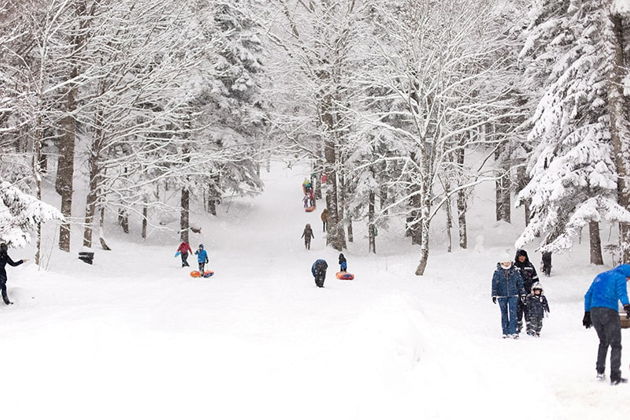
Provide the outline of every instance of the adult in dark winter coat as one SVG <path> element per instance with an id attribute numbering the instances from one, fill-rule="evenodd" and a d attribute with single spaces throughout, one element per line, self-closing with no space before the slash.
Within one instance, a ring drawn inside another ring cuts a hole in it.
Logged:
<path id="1" fill-rule="evenodd" d="M 8 249 L 6 244 L 2 243 L 0 246 L 0 287 L 3 301 L 7 305 L 13 304 L 8 297 L 6 284 L 7 280 L 7 274 L 5 268 L 7 264 L 14 267 L 20 265 L 28 260 L 25 259 L 14 262 L 8 255 Z"/>
<path id="2" fill-rule="evenodd" d="M 193 252 L 188 242 L 184 241 L 179 245 L 179 246 L 177 250 L 180 254 L 182 262 L 182 267 L 188 267 L 189 265 L 187 261 L 188 256 L 189 252 L 191 255 Z"/>
<path id="3" fill-rule="evenodd" d="M 322 259 L 317 259 L 313 264 L 311 270 L 313 276 L 315 281 L 316 286 L 322 288 L 324 285 L 324 283 L 328 266 L 326 261 Z"/>
<path id="4" fill-rule="evenodd" d="M 613 386 L 628 381 L 621 377 L 621 337 L 620 320 L 618 312 L 618 305 L 620 300 L 629 319 L 630 317 L 630 303 L 627 291 L 627 282 L 630 278 L 630 264 L 623 264 L 614 269 L 601 273 L 595 278 L 585 296 L 585 312 L 583 320 L 583 324 L 587 329 L 594 325 L 599 339 L 598 353 L 596 367 L 598 379 L 603 380 L 608 349 L 611 348 L 611 355 L 610 359 L 611 367 L 610 379 Z"/>
<path id="5" fill-rule="evenodd" d="M 523 281 L 526 294 L 530 294 L 532 289 L 533 284 L 539 281 L 538 275 L 534 266 L 530 261 L 527 252 L 523 249 L 519 249 L 516 253 L 514 265 L 520 270 Z M 526 316 L 527 307 L 520 300 L 517 309 L 517 332 L 520 333 L 523 325 L 523 317 Z"/>
<path id="6" fill-rule="evenodd" d="M 329 212 L 327 208 L 326 208 L 322 211 L 321 216 L 321 218 L 323 226 L 323 232 L 325 232 L 327 231 L 327 227 L 329 215 Z"/>
<path id="7" fill-rule="evenodd" d="M 544 315 L 550 311 L 547 299 L 544 293 L 542 285 L 538 282 L 532 284 L 531 293 L 527 295 L 525 302 L 526 308 L 527 334 L 531 336 L 539 337 L 542 328 Z"/>
<path id="8" fill-rule="evenodd" d="M 517 306 L 519 299 L 525 299 L 525 292 L 521 275 L 520 270 L 513 265 L 511 255 L 508 254 L 498 263 L 492 279 L 492 301 L 496 304 L 498 300 L 501 311 L 501 318 L 503 338 L 518 338 L 518 334 L 516 330 L 517 324 Z"/>
<path id="9" fill-rule="evenodd" d="M 310 225 L 311 224 L 306 224 L 302 235 L 301 238 L 304 238 L 305 242 L 305 249 L 310 250 L 311 239 L 314 239 L 314 237 L 312 229 Z"/>

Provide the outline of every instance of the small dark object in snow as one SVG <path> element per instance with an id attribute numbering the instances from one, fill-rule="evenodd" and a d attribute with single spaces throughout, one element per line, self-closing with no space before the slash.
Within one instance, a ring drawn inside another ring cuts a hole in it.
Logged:
<path id="1" fill-rule="evenodd" d="M 91 265 L 93 264 L 94 254 L 94 252 L 79 252 L 79 259 L 84 262 Z"/>

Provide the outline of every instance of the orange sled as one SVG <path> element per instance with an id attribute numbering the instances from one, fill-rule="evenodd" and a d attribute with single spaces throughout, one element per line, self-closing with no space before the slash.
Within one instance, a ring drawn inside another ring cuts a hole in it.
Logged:
<path id="1" fill-rule="evenodd" d="M 190 273 L 191 277 L 197 278 L 202 277 L 206 278 L 210 277 L 215 273 L 212 271 L 208 270 L 203 273 L 203 277 L 202 274 L 198 271 L 193 271 Z"/>
<path id="2" fill-rule="evenodd" d="M 342 280 L 352 280 L 354 279 L 354 275 L 350 273 L 338 272 L 336 274 L 337 279 Z"/>
<path id="3" fill-rule="evenodd" d="M 305 212 L 309 212 L 309 213 L 314 211 L 315 209 L 316 211 L 316 206 L 311 206 L 313 207 L 309 207 L 305 208 Z"/>

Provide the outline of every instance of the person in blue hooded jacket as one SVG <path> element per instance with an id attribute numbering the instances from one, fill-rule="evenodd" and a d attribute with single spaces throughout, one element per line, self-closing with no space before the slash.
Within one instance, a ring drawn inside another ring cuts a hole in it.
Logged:
<path id="1" fill-rule="evenodd" d="M 599 339 L 599 345 L 596 366 L 598 380 L 604 380 L 605 365 L 609 346 L 611 349 L 611 370 L 610 377 L 612 385 L 626 383 L 627 379 L 621 377 L 621 330 L 618 304 L 620 300 L 629 319 L 630 317 L 630 303 L 627 290 L 627 282 L 630 278 L 630 264 L 624 264 L 613 269 L 597 275 L 584 297 L 585 314 L 583 320 L 583 324 L 587 329 L 594 325 Z"/>
<path id="2" fill-rule="evenodd" d="M 199 268 L 199 272 L 203 275 L 205 267 L 205 265 L 209 262 L 207 252 L 204 248 L 203 244 L 200 244 L 198 250 L 195 251 L 195 255 L 197 255 L 197 257 Z"/>
<path id="3" fill-rule="evenodd" d="M 514 266 L 512 262 L 512 255 L 506 254 L 497 265 L 492 280 L 492 301 L 496 304 L 498 300 L 501 312 L 501 322 L 503 334 L 503 338 L 512 338 L 517 339 L 519 336 L 517 332 L 517 307 L 519 299 L 524 300 L 526 295 L 522 276 L 519 269 Z"/>

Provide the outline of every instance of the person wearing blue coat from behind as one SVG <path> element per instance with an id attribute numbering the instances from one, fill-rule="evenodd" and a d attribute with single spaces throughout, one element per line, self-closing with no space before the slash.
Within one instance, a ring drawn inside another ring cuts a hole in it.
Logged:
<path id="1" fill-rule="evenodd" d="M 517 307 L 519 299 L 524 300 L 526 295 L 523 280 L 519 269 L 514 266 L 512 262 L 512 256 L 508 252 L 498 263 L 492 279 L 492 300 L 495 305 L 498 301 L 500 307 L 503 338 L 512 338 L 517 339 L 519 336 L 517 332 Z"/>
<path id="2" fill-rule="evenodd" d="M 620 300 L 629 319 L 630 317 L 630 303 L 627 290 L 627 282 L 630 278 L 630 264 L 624 264 L 613 269 L 597 275 L 584 297 L 585 314 L 583 320 L 583 324 L 587 329 L 594 325 L 599 339 L 598 355 L 596 364 L 597 376 L 598 380 L 604 380 L 605 367 L 608 348 L 611 347 L 611 370 L 610 377 L 612 385 L 626 383 L 627 379 L 621 377 L 621 330 L 618 304 Z"/>
<path id="3" fill-rule="evenodd" d="M 209 262 L 207 253 L 205 249 L 204 248 L 203 244 L 200 244 L 198 250 L 195 251 L 195 255 L 197 255 L 197 258 L 199 266 L 199 272 L 203 275 L 205 267 L 205 265 Z"/>

